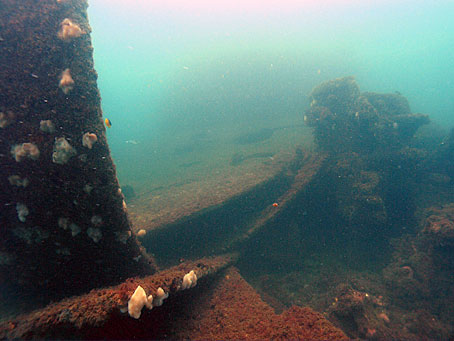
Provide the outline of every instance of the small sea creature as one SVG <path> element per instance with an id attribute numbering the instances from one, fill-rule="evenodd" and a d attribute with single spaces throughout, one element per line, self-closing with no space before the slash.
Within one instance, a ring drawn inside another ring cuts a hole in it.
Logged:
<path id="1" fill-rule="evenodd" d="M 386 313 L 383 312 L 379 314 L 378 317 L 382 319 L 384 322 L 388 324 L 389 322 L 390 324 L 390 319 Z"/>
<path id="2" fill-rule="evenodd" d="M 97 142 L 97 138 L 96 134 L 87 132 L 87 133 L 84 134 L 82 138 L 82 145 L 92 150 L 93 144 Z"/>
<path id="3" fill-rule="evenodd" d="M 18 216 L 19 221 L 24 222 L 26 221 L 26 218 L 29 214 L 29 210 L 25 204 L 21 203 L 17 203 L 16 208 Z"/>
<path id="4" fill-rule="evenodd" d="M 93 215 L 91 219 L 91 223 L 95 226 L 100 226 L 104 223 L 103 222 L 102 218 L 98 215 Z"/>
<path id="5" fill-rule="evenodd" d="M 80 37 L 81 35 L 87 33 L 81 29 L 78 25 L 72 22 L 69 18 L 65 18 L 61 23 L 60 25 L 61 27 L 59 32 L 58 33 L 58 37 L 63 40 L 65 41 L 69 41 L 70 39 Z"/>
<path id="6" fill-rule="evenodd" d="M 21 179 L 19 175 L 12 175 L 8 177 L 8 180 L 11 185 L 14 185 L 20 187 L 27 187 L 30 181 L 26 178 Z"/>
<path id="7" fill-rule="evenodd" d="M 105 125 L 109 128 L 111 128 L 112 124 L 110 120 L 107 118 L 105 118 L 104 123 L 105 121 Z"/>
<path id="8" fill-rule="evenodd" d="M 126 141 L 125 142 L 125 143 L 134 145 L 138 145 L 139 143 L 135 140 L 128 140 Z"/>
<path id="9" fill-rule="evenodd" d="M 55 131 L 55 126 L 51 120 L 41 120 L 40 123 L 40 130 L 47 133 L 54 133 Z"/>
<path id="10" fill-rule="evenodd" d="M 52 159 L 53 162 L 59 164 L 66 164 L 69 160 L 69 159 L 77 154 L 77 152 L 69 143 L 64 137 L 60 137 L 55 139 L 55 142 L 53 150 Z"/>
<path id="11" fill-rule="evenodd" d="M 59 86 L 62 90 L 64 94 L 68 94 L 73 88 L 75 83 L 71 76 L 69 67 L 62 72 L 61 77 L 59 84 Z"/>
<path id="12" fill-rule="evenodd" d="M 128 302 L 128 314 L 135 319 L 140 319 L 142 309 L 145 305 L 149 309 L 153 308 L 152 301 L 153 303 L 153 296 L 151 295 L 147 296 L 145 290 L 139 285 L 136 289 L 133 294 L 130 298 Z"/>
<path id="13" fill-rule="evenodd" d="M 31 143 L 23 143 L 20 145 L 14 145 L 11 149 L 11 153 L 17 162 L 19 162 L 27 158 L 34 160 L 38 159 L 40 155 L 40 152 L 38 148 L 35 144 Z"/>
<path id="14" fill-rule="evenodd" d="M 6 113 L 2 112 L 0 112 L 0 128 L 4 128 L 14 122 L 15 118 L 15 114 L 11 111 L 7 110 Z"/>
<path id="15" fill-rule="evenodd" d="M 197 282 L 197 277 L 193 269 L 190 272 L 186 274 L 183 278 L 182 287 L 183 290 L 196 286 Z"/>
<path id="16" fill-rule="evenodd" d="M 102 237 L 102 233 L 100 229 L 96 228 L 89 227 L 86 232 L 89 237 L 96 243 L 100 242 L 99 241 Z"/>
<path id="17" fill-rule="evenodd" d="M 276 202 L 271 205 L 274 207 L 278 207 L 278 202 L 277 204 Z"/>
<path id="18" fill-rule="evenodd" d="M 164 300 L 168 298 L 169 294 L 170 293 L 165 293 L 165 292 L 160 286 L 157 290 L 156 296 L 153 299 L 153 307 L 162 305 Z"/>

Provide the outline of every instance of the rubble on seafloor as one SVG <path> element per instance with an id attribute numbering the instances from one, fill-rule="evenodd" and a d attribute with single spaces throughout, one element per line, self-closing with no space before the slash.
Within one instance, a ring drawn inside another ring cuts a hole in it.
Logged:
<path id="1" fill-rule="evenodd" d="M 385 266 L 374 271 L 370 269 L 349 269 L 339 264 L 325 264 L 318 262 L 310 264 L 309 259 L 314 256 L 306 256 L 306 261 L 301 270 L 290 270 L 285 274 L 264 274 L 251 281 L 260 294 L 274 307 L 282 310 L 294 304 L 311 307 L 322 313 L 328 320 L 341 329 L 351 338 L 382 339 L 448 339 L 453 333 L 452 327 L 454 312 L 451 303 L 454 299 L 452 274 L 454 270 L 453 250 L 454 203 L 426 209 L 426 216 L 419 225 L 420 231 L 415 234 L 406 234 L 391 240 L 393 257 Z M 279 298 L 278 304 L 271 298 Z"/>

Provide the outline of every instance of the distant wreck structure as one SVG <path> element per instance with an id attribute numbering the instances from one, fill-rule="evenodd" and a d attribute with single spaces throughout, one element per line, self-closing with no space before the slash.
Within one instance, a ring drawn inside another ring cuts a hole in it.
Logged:
<path id="1" fill-rule="evenodd" d="M 97 84 L 97 75 L 93 68 L 93 53 L 85 1 L 28 0 L 22 1 L 2 0 L 0 15 L 0 129 L 0 227 L 0 282 L 2 295 L 20 297 L 24 295 L 40 297 L 45 302 L 61 297 L 81 293 L 97 287 L 117 284 L 129 277 L 155 273 L 154 261 L 145 255 L 132 233 L 124 202 L 106 139 Z"/>
<path id="2" fill-rule="evenodd" d="M 326 151 L 336 152 L 351 151 L 361 153 L 369 153 L 374 151 L 395 150 L 407 144 L 419 127 L 430 122 L 428 116 L 423 114 L 415 114 L 411 112 L 409 104 L 406 98 L 398 93 L 383 94 L 368 92 L 361 93 L 354 77 L 345 77 L 325 82 L 315 87 L 310 95 L 311 104 L 304 117 L 305 123 L 314 128 L 314 137 L 319 146 Z"/>

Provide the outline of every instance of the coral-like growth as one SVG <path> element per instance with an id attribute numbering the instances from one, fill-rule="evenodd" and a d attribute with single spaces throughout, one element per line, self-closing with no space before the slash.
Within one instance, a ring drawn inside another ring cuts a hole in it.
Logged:
<path id="1" fill-rule="evenodd" d="M 421 231 L 415 235 L 406 235 L 395 241 L 395 250 L 392 261 L 383 271 L 384 279 L 392 301 L 397 306 L 406 312 L 401 323 L 405 325 L 405 329 L 421 338 L 438 339 L 445 339 L 452 335 L 453 312 L 452 303 L 454 299 L 454 279 L 453 275 L 454 267 L 454 202 L 446 205 L 428 208 L 424 212 L 426 217 L 421 223 Z M 410 338 L 407 336 L 399 338 Z"/>
<path id="2" fill-rule="evenodd" d="M 132 317 L 136 319 L 139 319 L 141 315 L 141 311 L 145 305 L 148 309 L 152 309 L 153 305 L 152 304 L 153 299 L 152 295 L 147 296 L 144 289 L 139 285 L 136 289 L 135 291 L 128 302 L 128 314 Z"/>
<path id="3" fill-rule="evenodd" d="M 87 229 L 87 235 L 96 243 L 100 242 L 99 241 L 102 237 L 102 233 L 100 229 L 96 228 L 93 228 L 91 227 Z"/>
<path id="4" fill-rule="evenodd" d="M 40 130 L 47 133 L 54 133 L 55 131 L 55 126 L 51 120 L 41 120 L 40 123 Z"/>
<path id="5" fill-rule="evenodd" d="M 93 215 L 95 216 L 92 216 L 90 220 L 93 225 L 96 226 L 101 226 L 103 223 L 102 217 L 98 215 Z"/>
<path id="6" fill-rule="evenodd" d="M 418 128 L 429 122 L 428 115 L 413 114 L 405 97 L 398 94 L 361 93 L 357 84 L 353 77 L 345 77 L 322 83 L 313 90 L 310 96 L 312 106 L 306 112 L 304 120 L 308 125 L 314 127 L 314 134 L 316 141 L 322 149 L 335 152 L 352 151 L 363 153 L 368 153 L 378 148 L 385 150 L 402 147 L 411 139 Z"/>
<path id="7" fill-rule="evenodd" d="M 23 161 L 24 159 L 28 158 L 33 160 L 37 160 L 40 156 L 40 152 L 38 148 L 35 144 L 31 143 L 23 143 L 19 145 L 14 145 L 11 150 L 11 153 L 17 162 Z"/>
<path id="8" fill-rule="evenodd" d="M 29 211 L 26 205 L 22 203 L 17 203 L 16 208 L 18 216 L 18 218 L 21 222 L 25 222 L 26 221 L 26 217 L 29 215 Z"/>
<path id="9" fill-rule="evenodd" d="M 64 94 L 68 94 L 73 88 L 75 83 L 71 75 L 69 67 L 62 72 L 59 84 L 59 86 L 62 90 Z"/>
<path id="10" fill-rule="evenodd" d="M 196 286 L 197 282 L 197 276 L 194 271 L 195 270 L 192 270 L 184 276 L 182 284 L 182 289 L 188 289 L 193 287 Z"/>
<path id="11" fill-rule="evenodd" d="M 74 38 L 80 37 L 81 35 L 86 33 L 80 27 L 80 26 L 72 22 L 69 18 L 65 18 L 61 23 L 60 26 L 60 30 L 58 33 L 58 37 L 63 40 L 68 41 Z"/>
<path id="12" fill-rule="evenodd" d="M 56 138 L 53 151 L 52 158 L 53 162 L 59 164 L 66 164 L 72 156 L 76 155 L 77 153 L 76 151 L 63 136 L 59 138 Z"/>
<path id="13" fill-rule="evenodd" d="M 427 218 L 424 223 L 422 232 L 430 236 L 440 244 L 445 245 L 449 245 L 454 246 L 454 203 L 452 203 L 439 208 L 430 208 L 428 211 L 429 216 Z"/>
<path id="14" fill-rule="evenodd" d="M 140 237 L 144 237 L 146 235 L 147 231 L 143 229 L 141 229 L 137 232 L 137 236 Z"/>
<path id="15" fill-rule="evenodd" d="M 97 142 L 97 138 L 96 134 L 87 132 L 83 135 L 82 140 L 82 145 L 92 150 L 93 144 Z"/>
<path id="16" fill-rule="evenodd" d="M 27 187 L 30 181 L 29 182 L 28 178 L 23 178 L 23 179 L 18 175 L 12 175 L 8 177 L 8 180 L 11 185 L 14 185 L 20 187 Z"/>
<path id="17" fill-rule="evenodd" d="M 169 294 L 170 293 L 166 293 L 160 286 L 157 290 L 156 295 L 153 300 L 153 306 L 160 306 L 162 305 L 164 300 L 168 298 Z"/>
<path id="18" fill-rule="evenodd" d="M 9 110 L 5 112 L 0 112 L 0 128 L 4 128 L 13 123 L 15 119 L 15 114 L 11 111 Z"/>

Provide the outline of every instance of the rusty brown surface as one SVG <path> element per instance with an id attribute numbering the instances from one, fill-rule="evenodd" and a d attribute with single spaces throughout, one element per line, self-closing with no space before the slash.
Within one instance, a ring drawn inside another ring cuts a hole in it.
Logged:
<path id="1" fill-rule="evenodd" d="M 204 292 L 196 301 L 189 316 L 179 317 L 174 322 L 174 333 L 172 337 L 179 339 L 233 339 L 237 340 L 254 339 L 312 339 L 334 340 L 347 339 L 344 333 L 335 327 L 320 314 L 315 312 L 309 308 L 293 307 L 278 316 L 272 308 L 261 299 L 259 295 L 241 276 L 236 268 L 230 268 L 218 282 L 211 289 Z"/>

